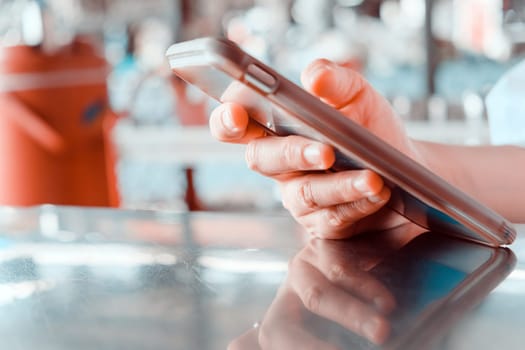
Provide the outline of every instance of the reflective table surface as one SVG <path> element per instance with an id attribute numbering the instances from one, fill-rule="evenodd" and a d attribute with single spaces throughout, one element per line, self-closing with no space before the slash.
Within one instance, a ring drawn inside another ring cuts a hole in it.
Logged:
<path id="1" fill-rule="evenodd" d="M 525 226 L 518 226 L 518 240 L 508 249 L 491 249 L 432 233 L 416 236 L 406 228 L 365 235 L 346 241 L 327 241 L 312 239 L 285 213 L 250 214 L 244 213 L 174 213 L 66 207 L 43 206 L 23 209 L 0 208 L 0 349 L 7 349 L 250 349 L 523 349 L 525 336 Z"/>

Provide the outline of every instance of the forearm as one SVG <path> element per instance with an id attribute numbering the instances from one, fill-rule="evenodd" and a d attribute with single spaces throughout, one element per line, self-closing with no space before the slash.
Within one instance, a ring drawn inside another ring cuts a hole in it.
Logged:
<path id="1" fill-rule="evenodd" d="M 525 222 L 525 148 L 510 146 L 467 146 L 439 144 L 419 141 L 414 142 L 421 158 L 431 170 L 476 199 L 495 210 L 513 222 Z"/>

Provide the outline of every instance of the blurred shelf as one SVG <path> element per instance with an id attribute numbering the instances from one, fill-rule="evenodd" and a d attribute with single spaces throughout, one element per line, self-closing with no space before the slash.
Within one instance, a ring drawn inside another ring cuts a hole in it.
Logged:
<path id="1" fill-rule="evenodd" d="M 193 166 L 213 161 L 236 162 L 244 160 L 244 145 L 223 143 L 218 141 L 212 137 L 207 126 L 180 127 L 176 126 L 138 126 L 126 121 L 121 121 L 116 127 L 113 134 L 113 140 L 116 146 L 119 157 L 140 160 L 158 162 L 175 163 L 185 166 Z"/>
<path id="2" fill-rule="evenodd" d="M 186 166 L 193 166 L 210 162 L 243 162 L 245 145 L 229 144 L 217 141 L 211 135 L 207 126 L 178 127 L 174 126 L 138 126 L 125 121 L 119 123 L 115 129 L 113 137 L 120 157 L 148 161 L 172 163 L 176 163 Z M 409 135 L 414 138 L 422 140 L 455 144 L 488 144 L 489 136 L 488 126 L 486 122 L 480 121 L 467 122 L 463 121 L 431 122 L 417 121 L 409 122 L 405 124 Z"/>

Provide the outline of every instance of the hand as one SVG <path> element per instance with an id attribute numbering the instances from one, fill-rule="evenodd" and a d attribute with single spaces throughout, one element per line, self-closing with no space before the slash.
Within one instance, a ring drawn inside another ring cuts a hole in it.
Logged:
<path id="1" fill-rule="evenodd" d="M 387 288 L 371 274 L 367 272 L 387 255 L 403 246 L 415 232 L 405 232 L 401 229 L 364 236 L 357 239 L 342 241 L 312 239 L 290 262 L 287 277 L 259 326 L 250 330 L 231 342 L 229 350 L 264 349 L 339 349 L 338 345 L 348 345 L 348 338 L 340 338 L 336 327 L 329 325 L 328 331 L 323 332 L 328 319 L 376 344 L 381 344 L 388 338 L 390 331 L 389 313 L 396 307 L 396 301 Z M 354 341 L 361 342 L 355 336 Z"/>
<path id="2" fill-rule="evenodd" d="M 246 160 L 250 168 L 276 180 L 280 187 L 283 203 L 297 221 L 309 231 L 322 238 L 344 238 L 369 229 L 390 228 L 406 222 L 403 218 L 384 207 L 390 197 L 390 191 L 378 175 L 368 170 L 355 170 L 332 173 L 323 172 L 331 167 L 335 159 L 333 149 L 326 145 L 298 136 L 279 137 L 267 136 L 264 129 L 249 119 L 247 111 L 239 104 L 231 103 L 224 103 L 213 111 L 210 120 L 211 133 L 218 139 L 226 142 L 247 143 Z M 368 129 L 402 152 L 417 160 L 422 161 L 411 140 L 407 137 L 400 120 L 387 101 L 378 93 L 357 73 L 349 69 L 325 60 L 316 60 L 304 72 L 301 79 L 306 89 L 347 116 Z"/>

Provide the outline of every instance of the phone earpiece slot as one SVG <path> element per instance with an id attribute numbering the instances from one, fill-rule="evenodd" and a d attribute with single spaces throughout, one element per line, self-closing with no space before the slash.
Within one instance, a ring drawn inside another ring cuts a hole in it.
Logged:
<path id="1" fill-rule="evenodd" d="M 277 80 L 269 73 L 264 70 L 258 66 L 252 63 L 253 64 L 249 64 L 244 75 L 245 82 L 251 85 L 264 93 L 268 94 L 273 92 L 276 88 L 277 84 Z"/>

